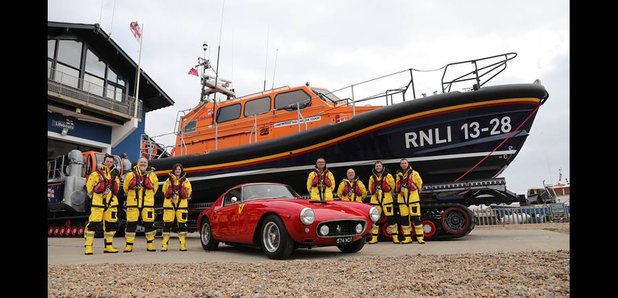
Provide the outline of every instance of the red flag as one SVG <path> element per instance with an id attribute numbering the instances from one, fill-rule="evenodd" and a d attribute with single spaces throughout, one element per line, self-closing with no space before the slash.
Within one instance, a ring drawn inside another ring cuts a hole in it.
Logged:
<path id="1" fill-rule="evenodd" d="M 134 21 L 130 23 L 130 29 L 133 34 L 137 40 L 138 41 L 140 41 L 142 33 L 141 29 L 139 26 L 137 21 Z"/>
<path id="2" fill-rule="evenodd" d="M 188 74 L 191 75 L 198 76 L 198 72 L 197 69 L 196 69 L 192 67 L 189 71 Z"/>

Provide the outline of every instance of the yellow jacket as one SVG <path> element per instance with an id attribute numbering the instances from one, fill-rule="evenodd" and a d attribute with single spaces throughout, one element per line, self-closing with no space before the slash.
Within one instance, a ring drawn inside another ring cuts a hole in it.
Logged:
<path id="1" fill-rule="evenodd" d="M 393 177 L 390 173 L 386 172 L 386 176 L 384 176 L 384 172 L 379 175 L 372 171 L 372 175 L 370 176 L 368 186 L 369 184 L 369 193 L 377 199 L 379 198 L 382 193 L 382 198 L 384 203 L 392 202 L 392 191 L 395 186 L 395 182 Z"/>
<path id="2" fill-rule="evenodd" d="M 311 197 L 310 200 L 333 200 L 333 192 L 335 185 L 335 179 L 332 173 L 327 169 L 324 170 L 324 172 L 318 172 L 317 167 L 315 170 L 309 173 L 307 180 L 307 189 Z"/>
<path id="3" fill-rule="evenodd" d="M 339 185 L 337 191 L 338 196 L 341 200 L 348 201 L 353 201 L 362 202 L 363 198 L 367 195 L 367 191 L 365 186 L 362 181 L 360 181 L 357 176 L 351 181 L 347 179 L 343 179 Z"/>
<path id="4" fill-rule="evenodd" d="M 405 201 L 406 196 L 408 199 L 407 203 L 415 203 L 420 201 L 420 197 L 419 194 L 422 189 L 422 185 L 423 183 L 420 175 L 418 172 L 411 169 L 404 172 L 400 171 L 397 172 L 396 185 L 395 191 L 398 193 L 398 201 L 406 202 Z"/>
<path id="5" fill-rule="evenodd" d="M 145 207 L 154 207 L 154 196 L 159 186 L 158 177 L 154 172 L 154 168 L 148 167 L 145 172 L 142 173 L 141 169 L 136 164 L 132 170 L 126 174 L 124 181 L 123 188 L 127 196 L 126 207 L 136 207 L 140 208 Z"/>
<path id="6" fill-rule="evenodd" d="M 91 206 L 103 208 L 107 205 L 109 207 L 118 206 L 118 201 L 116 195 L 119 187 L 120 181 L 117 176 L 112 179 L 111 171 L 106 165 L 101 164 L 97 170 L 91 173 L 88 177 L 86 185 L 87 193 L 92 199 Z"/>
<path id="7" fill-rule="evenodd" d="M 178 177 L 172 173 L 170 173 L 169 177 L 164 183 L 162 189 L 164 197 L 163 205 L 164 209 L 171 209 L 174 205 L 177 208 L 186 209 L 188 205 L 188 200 L 190 200 L 192 193 L 192 188 L 191 184 L 187 178 L 186 180 L 186 174 L 183 172 L 180 177 Z"/>

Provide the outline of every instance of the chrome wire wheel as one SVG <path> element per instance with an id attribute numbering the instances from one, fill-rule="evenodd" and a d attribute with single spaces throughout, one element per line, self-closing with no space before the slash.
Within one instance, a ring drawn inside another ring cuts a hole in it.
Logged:
<path id="1" fill-rule="evenodd" d="M 208 222 L 205 222 L 202 226 L 202 228 L 200 234 L 202 244 L 207 245 L 211 240 L 211 230 L 210 226 Z"/>
<path id="2" fill-rule="evenodd" d="M 264 247 L 267 251 L 272 253 L 276 251 L 279 247 L 281 239 L 281 234 L 279 229 L 276 223 L 272 222 L 267 222 L 263 229 L 262 238 L 262 242 Z"/>

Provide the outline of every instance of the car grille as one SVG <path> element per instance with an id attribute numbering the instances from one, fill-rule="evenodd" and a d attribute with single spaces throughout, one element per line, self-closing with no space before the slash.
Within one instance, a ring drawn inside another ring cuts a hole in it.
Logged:
<path id="1" fill-rule="evenodd" d="M 317 227 L 318 235 L 320 237 L 331 237 L 350 236 L 359 235 L 355 231 L 355 226 L 360 222 L 363 226 L 363 232 L 365 228 L 365 222 L 360 220 L 341 220 L 339 221 L 332 221 L 320 223 Z M 319 235 L 319 228 L 326 224 L 329 228 L 329 233 L 325 236 Z"/>

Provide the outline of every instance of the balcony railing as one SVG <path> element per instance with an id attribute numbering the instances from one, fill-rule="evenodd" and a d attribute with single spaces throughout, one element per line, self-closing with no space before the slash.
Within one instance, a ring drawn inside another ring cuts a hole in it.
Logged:
<path id="1" fill-rule="evenodd" d="M 129 119 L 135 115 L 135 98 L 122 93 L 121 99 L 113 99 L 92 93 L 96 90 L 100 91 L 105 90 L 103 86 L 84 80 L 55 69 L 48 68 L 48 92 L 53 92 L 80 102 L 88 106 L 123 116 Z M 139 99 L 138 103 L 137 118 L 141 119 L 143 101 Z M 81 88 L 75 88 L 74 85 L 81 86 Z"/>

